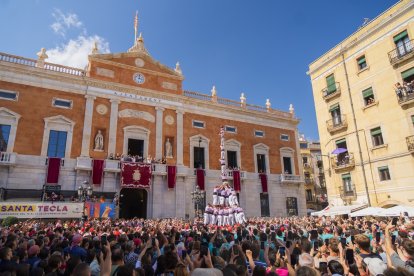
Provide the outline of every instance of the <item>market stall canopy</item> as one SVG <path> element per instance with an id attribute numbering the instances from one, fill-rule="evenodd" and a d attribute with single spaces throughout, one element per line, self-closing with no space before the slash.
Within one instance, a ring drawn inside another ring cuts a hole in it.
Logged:
<path id="1" fill-rule="evenodd" d="M 320 211 L 311 213 L 312 216 L 320 216 L 318 217 L 325 216 L 329 216 L 342 215 L 349 214 L 353 211 L 359 210 L 360 208 L 364 206 L 365 205 L 347 205 L 345 206 L 329 206 L 324 209 Z"/>
<path id="2" fill-rule="evenodd" d="M 368 207 L 357 211 L 350 214 L 351 217 L 355 217 L 372 216 L 378 216 L 382 211 L 386 210 L 386 209 L 378 207 Z"/>
<path id="3" fill-rule="evenodd" d="M 404 215 L 404 212 L 407 212 L 409 217 L 414 217 L 414 207 L 410 206 L 398 205 L 387 209 L 385 209 L 380 213 L 376 216 L 393 217 L 403 215 Z"/>

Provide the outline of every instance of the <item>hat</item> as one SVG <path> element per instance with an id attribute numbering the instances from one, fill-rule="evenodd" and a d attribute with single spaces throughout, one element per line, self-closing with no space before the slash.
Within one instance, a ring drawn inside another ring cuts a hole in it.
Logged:
<path id="1" fill-rule="evenodd" d="M 375 276 L 381 274 L 387 269 L 387 265 L 380 259 L 375 257 L 367 257 L 363 259 L 364 263 L 366 264 L 369 271 L 370 275 Z"/>
<path id="2" fill-rule="evenodd" d="M 81 243 L 82 239 L 82 236 L 79 234 L 75 234 L 77 235 L 74 235 L 72 239 L 72 243 L 77 244 Z"/>
<path id="3" fill-rule="evenodd" d="M 137 238 L 136 238 L 134 239 L 133 240 L 133 241 L 135 245 L 136 246 L 140 246 L 142 242 L 141 239 Z"/>
<path id="4" fill-rule="evenodd" d="M 37 255 L 40 251 L 40 249 L 38 245 L 34 245 L 30 247 L 28 251 L 28 255 L 30 256 L 31 255 Z"/>

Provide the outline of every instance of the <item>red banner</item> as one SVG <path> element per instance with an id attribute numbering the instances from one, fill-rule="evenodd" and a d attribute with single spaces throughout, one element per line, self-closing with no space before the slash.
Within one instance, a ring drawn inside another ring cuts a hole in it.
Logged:
<path id="1" fill-rule="evenodd" d="M 239 192 L 241 191 L 240 176 L 240 171 L 238 170 L 233 170 L 233 185 L 234 191 Z"/>
<path id="2" fill-rule="evenodd" d="M 152 173 L 151 168 L 151 164 L 146 164 L 131 162 L 121 162 L 121 179 L 120 183 L 122 188 L 139 188 L 148 189 L 150 188 L 151 176 Z"/>
<path id="3" fill-rule="evenodd" d="M 101 185 L 102 177 L 103 174 L 104 160 L 95 160 L 94 158 L 93 162 L 92 179 L 92 183 L 95 185 Z"/>
<path id="4" fill-rule="evenodd" d="M 205 189 L 205 178 L 204 169 L 197 169 L 196 171 L 197 183 L 198 187 L 199 185 L 200 190 L 204 191 Z"/>
<path id="5" fill-rule="evenodd" d="M 168 189 L 174 189 L 176 184 L 176 166 L 167 166 L 167 179 Z"/>
<path id="6" fill-rule="evenodd" d="M 267 193 L 268 191 L 267 176 L 266 174 L 262 173 L 258 175 L 260 175 L 260 176 L 262 187 L 262 191 L 263 193 Z"/>
<path id="7" fill-rule="evenodd" d="M 50 157 L 48 158 L 48 162 L 47 179 L 46 184 L 57 184 L 58 182 L 59 175 L 61 162 L 61 158 Z"/>

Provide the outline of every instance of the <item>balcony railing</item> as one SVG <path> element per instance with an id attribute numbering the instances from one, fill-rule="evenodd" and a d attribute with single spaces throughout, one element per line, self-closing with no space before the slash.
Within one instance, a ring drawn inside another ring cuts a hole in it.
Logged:
<path id="1" fill-rule="evenodd" d="M 281 182 L 286 184 L 295 183 L 299 184 L 304 182 L 299 175 L 285 174 L 281 174 L 280 178 Z"/>
<path id="2" fill-rule="evenodd" d="M 323 89 L 322 90 L 323 99 L 326 101 L 327 101 L 335 97 L 340 95 L 341 93 L 340 84 L 337 82 Z"/>
<path id="3" fill-rule="evenodd" d="M 16 163 L 16 158 L 17 154 L 16 153 L 4 152 L 0 152 L 0 165 L 12 165 Z"/>
<path id="4" fill-rule="evenodd" d="M 166 164 L 162 164 L 154 163 L 156 164 L 152 164 L 152 173 L 155 175 L 166 175 L 167 173 L 167 169 Z"/>
<path id="5" fill-rule="evenodd" d="M 245 179 L 246 177 L 246 172 L 244 171 L 240 171 L 240 177 L 241 179 Z M 233 170 L 227 170 L 228 177 L 232 179 L 233 177 Z"/>
<path id="6" fill-rule="evenodd" d="M 414 103 L 414 91 L 408 92 L 404 90 L 397 92 L 398 104 L 399 102 L 400 106 L 404 106 L 409 104 Z"/>
<path id="7" fill-rule="evenodd" d="M 314 181 L 312 177 L 305 177 L 305 183 L 306 185 L 310 185 L 314 183 Z"/>
<path id="8" fill-rule="evenodd" d="M 331 157 L 331 160 L 332 166 L 335 171 L 348 170 L 353 169 L 355 166 L 355 162 L 353 153 L 349 153 L 347 152 L 333 157 Z"/>
<path id="9" fill-rule="evenodd" d="M 347 187 L 341 186 L 340 188 L 339 186 L 340 195 L 341 199 L 349 203 L 357 199 L 357 195 L 355 187 L 355 186 L 353 183 Z"/>
<path id="10" fill-rule="evenodd" d="M 414 56 L 413 41 L 414 40 L 410 40 L 397 47 L 388 53 L 389 58 L 391 65 L 396 65 Z"/>
<path id="11" fill-rule="evenodd" d="M 113 160 L 107 159 L 105 160 L 105 164 L 104 171 L 107 172 L 113 172 L 115 173 L 120 172 L 120 161 L 118 160 Z"/>
<path id="12" fill-rule="evenodd" d="M 409 152 L 414 153 L 414 135 L 406 137 L 406 141 L 408 149 Z"/>
<path id="13" fill-rule="evenodd" d="M 348 125 L 347 120 L 345 115 L 341 115 L 339 116 L 334 117 L 331 119 L 326 121 L 327 126 L 327 130 L 332 133 L 333 132 L 334 132 L 346 129 Z"/>
<path id="14" fill-rule="evenodd" d="M 75 170 L 85 170 L 89 171 L 92 170 L 92 159 L 89 157 L 77 157 Z"/>

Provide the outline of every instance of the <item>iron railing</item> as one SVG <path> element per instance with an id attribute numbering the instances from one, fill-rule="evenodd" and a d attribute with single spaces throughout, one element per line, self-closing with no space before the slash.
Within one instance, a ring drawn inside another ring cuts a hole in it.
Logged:
<path id="1" fill-rule="evenodd" d="M 327 100 L 341 94 L 340 93 L 341 91 L 339 82 L 335 82 L 335 83 L 322 89 L 322 95 L 325 101 L 326 100 Z"/>
<path id="2" fill-rule="evenodd" d="M 355 162 L 353 153 L 352 153 L 347 152 L 336 156 L 331 157 L 331 162 L 333 169 L 338 170 L 350 169 L 355 167 Z"/>
<path id="3" fill-rule="evenodd" d="M 406 137 L 406 141 L 408 149 L 410 152 L 414 152 L 414 135 Z"/>
<path id="4" fill-rule="evenodd" d="M 326 121 L 328 131 L 330 132 L 334 132 L 345 128 L 348 126 L 347 120 L 345 115 L 341 115 L 339 116 L 333 117 L 333 118 Z"/>
<path id="5" fill-rule="evenodd" d="M 341 199 L 345 201 L 351 201 L 356 200 L 357 196 L 356 189 L 355 190 L 355 186 L 352 182 L 350 185 L 348 183 L 347 187 L 343 186 L 339 187 L 340 195 Z"/>
<path id="6" fill-rule="evenodd" d="M 414 56 L 413 41 L 414 40 L 409 40 L 402 44 L 403 45 L 398 46 L 394 49 L 388 53 L 388 55 L 391 65 L 394 65 L 407 59 L 413 56 Z"/>

